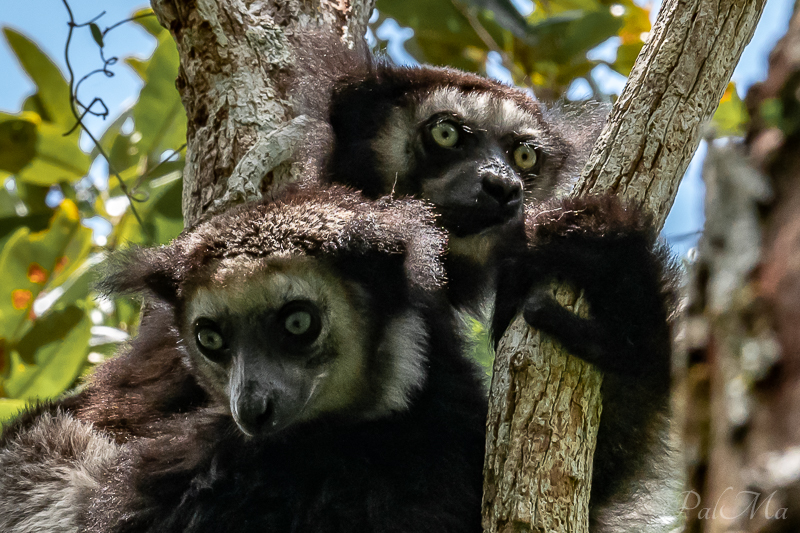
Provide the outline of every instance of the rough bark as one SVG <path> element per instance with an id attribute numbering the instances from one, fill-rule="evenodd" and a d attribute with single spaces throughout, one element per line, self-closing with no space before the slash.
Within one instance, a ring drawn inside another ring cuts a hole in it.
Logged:
<path id="1" fill-rule="evenodd" d="M 484 497 L 484 531 L 505 533 L 528 531 L 579 531 L 578 525 L 585 524 L 588 513 L 588 493 L 575 485 L 586 482 L 585 476 L 591 473 L 592 457 L 600 416 L 599 390 L 601 381 L 601 373 L 568 354 L 548 337 L 529 327 L 519 316 L 512 324 L 498 346 L 498 357 L 507 358 L 508 367 L 499 372 L 496 364 L 493 378 L 487 434 Z M 585 303 L 576 299 L 573 291 L 553 286 L 556 296 L 565 306 L 584 317 L 587 311 Z"/>
<path id="2" fill-rule="evenodd" d="M 170 30 L 178 46 L 181 65 L 177 84 L 188 118 L 186 165 L 184 172 L 183 212 L 187 226 L 204 214 L 222 211 L 237 203 L 260 198 L 274 185 L 292 180 L 300 172 L 299 163 L 292 163 L 292 157 L 310 123 L 306 116 L 296 116 L 292 109 L 291 97 L 280 83 L 281 77 L 295 68 L 296 54 L 291 41 L 313 30 L 335 33 L 347 44 L 363 37 L 374 0 L 269 0 L 253 3 L 236 0 L 152 0 L 152 5 L 162 25 Z"/>
<path id="3" fill-rule="evenodd" d="M 651 213 L 660 228 L 674 200 L 681 179 L 699 142 L 701 130 L 713 114 L 744 48 L 751 38 L 766 0 L 667 0 L 662 7 L 650 37 L 638 58 L 622 94 L 614 106 L 573 194 L 613 193 Z M 588 532 L 587 516 L 563 503 L 570 502 L 582 511 L 588 508 L 593 463 L 586 460 L 588 450 L 593 454 L 597 431 L 583 431 L 601 409 L 599 392 L 601 377 L 597 370 L 580 361 L 568 361 L 549 343 L 525 346 L 528 337 L 518 333 L 524 327 L 519 318 L 504 339 L 495 360 L 487 438 L 486 482 L 483 511 L 484 531 L 493 532 L 550 531 L 555 523 L 562 532 Z M 576 387 L 556 400 L 557 389 L 542 396 L 530 384 L 550 380 L 550 369 L 568 366 L 591 385 Z M 528 457 L 531 442 L 541 441 L 543 435 L 558 443 L 558 461 L 527 462 L 525 471 L 517 472 L 520 457 Z M 556 410 L 528 425 L 519 423 L 516 418 L 527 416 L 532 402 L 580 407 Z M 535 364 L 520 363 L 521 354 L 526 354 Z M 509 393 L 508 385 L 527 384 Z M 569 307 L 569 297 L 558 301 Z M 503 454 L 502 458 L 492 457 L 495 450 Z"/>
<path id="4" fill-rule="evenodd" d="M 750 90 L 747 101 L 752 119 L 745 150 L 729 147 L 717 148 L 703 176 L 712 195 L 706 205 L 707 221 L 698 262 L 694 267 L 690 314 L 687 321 L 687 358 L 682 377 L 689 411 L 696 413 L 684 425 L 685 439 L 692 444 L 687 464 L 689 484 L 686 501 L 688 532 L 791 532 L 800 530 L 800 325 L 800 105 L 800 14 L 795 13 L 788 32 L 771 56 L 768 80 Z"/>

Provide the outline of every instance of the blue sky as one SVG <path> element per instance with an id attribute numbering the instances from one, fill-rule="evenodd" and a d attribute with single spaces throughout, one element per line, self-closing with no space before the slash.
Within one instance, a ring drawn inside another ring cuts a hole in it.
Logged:
<path id="1" fill-rule="evenodd" d="M 5 1 L 0 12 L 0 25 L 9 26 L 31 37 L 65 70 L 64 45 L 67 34 L 67 13 L 61 0 L 28 0 L 24 2 Z M 793 0 L 769 0 L 752 42 L 745 51 L 733 77 L 742 96 L 750 85 L 766 76 L 768 53 L 787 28 Z M 682 184 L 664 231 L 667 238 L 696 231 L 702 227 L 702 201 L 704 188 L 699 173 L 704 148 L 702 146 Z M 113 69 L 116 74 L 113 78 L 96 76 L 83 85 L 87 95 L 101 95 L 115 116 L 132 103 L 142 83 L 126 66 L 120 65 Z M 4 39 L 0 39 L 0 71 L 4 80 L 0 83 L 0 111 L 17 112 L 25 98 L 33 91 L 33 86 L 17 63 Z M 105 10 L 106 14 L 97 22 L 101 29 L 127 17 L 135 10 L 149 4 L 140 0 L 70 0 L 77 23 L 87 21 Z M 154 40 L 136 25 L 127 24 L 111 32 L 106 39 L 106 48 L 114 55 L 121 57 L 132 55 L 147 57 L 154 48 Z M 86 32 L 76 32 L 79 38 L 73 41 L 70 58 L 76 72 L 87 72 L 99 65 L 96 46 Z M 390 48 L 399 61 L 407 57 L 399 45 L 409 34 L 387 25 L 379 34 L 382 38 L 391 37 L 394 42 Z M 625 79 L 612 72 L 601 69 L 594 73 L 601 86 L 610 90 L 620 90 Z M 688 238 L 672 242 L 678 252 L 682 254 L 695 244 L 696 239 Z M 614 53 L 616 44 L 612 41 L 600 46 L 595 52 L 599 57 Z M 99 118 L 88 122 L 93 131 L 102 131 L 104 125 Z M 529 8 L 531 0 L 512 0 L 524 10 Z M 502 77 L 502 70 L 493 71 Z"/>

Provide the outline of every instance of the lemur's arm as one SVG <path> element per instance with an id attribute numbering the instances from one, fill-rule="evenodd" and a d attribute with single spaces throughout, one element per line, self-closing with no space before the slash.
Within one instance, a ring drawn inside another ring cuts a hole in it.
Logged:
<path id="1" fill-rule="evenodd" d="M 672 268 L 665 250 L 656 243 L 655 233 L 647 219 L 636 210 L 624 207 L 611 197 L 591 197 L 550 204 L 528 215 L 526 222 L 527 246 L 502 260 L 498 274 L 498 286 L 492 332 L 497 340 L 520 309 L 528 324 L 556 338 L 568 351 L 607 372 L 637 376 L 665 372 L 668 380 L 670 341 L 668 317 L 672 303 Z M 564 281 L 583 291 L 589 304 L 589 318 L 580 318 L 557 303 L 548 288 L 552 280 Z"/>

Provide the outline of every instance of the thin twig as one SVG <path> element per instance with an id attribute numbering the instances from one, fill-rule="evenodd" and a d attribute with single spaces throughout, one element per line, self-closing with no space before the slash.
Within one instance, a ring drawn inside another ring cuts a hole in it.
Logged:
<path id="1" fill-rule="evenodd" d="M 69 76 L 70 108 L 76 122 L 74 126 L 63 135 L 67 136 L 71 134 L 79 127 L 84 131 L 96 147 L 100 155 L 107 161 L 109 172 L 115 176 L 124 195 L 128 198 L 131 211 L 145 234 L 149 237 L 147 230 L 133 202 L 144 201 L 135 197 L 134 190 L 130 190 L 119 173 L 115 168 L 108 155 L 100 143 L 82 121 L 87 114 L 104 118 L 108 116 L 109 110 L 102 98 L 96 97 L 87 107 L 79 100 L 78 93 L 81 84 L 90 77 L 96 74 L 102 73 L 108 77 L 113 77 L 115 73 L 107 68 L 117 63 L 118 57 L 105 58 L 102 44 L 100 48 L 100 56 L 103 63 L 102 68 L 94 70 L 85 75 L 76 84 L 75 75 L 70 62 L 69 53 L 74 28 L 89 26 L 105 15 L 105 10 L 89 21 L 82 23 L 76 23 L 70 6 L 67 0 L 62 0 L 69 17 L 68 25 L 69 29 L 65 47 L 65 60 Z M 111 30 L 127 22 L 154 14 L 146 14 L 129 18 L 119 22 L 105 29 L 102 33 L 103 37 Z M 97 104 L 103 107 L 99 112 L 92 109 Z M 140 180 L 135 187 L 141 185 Z M 78 107 L 83 111 L 79 112 Z"/>
<path id="2" fill-rule="evenodd" d="M 129 22 L 139 19 L 155 16 L 155 13 L 146 13 L 125 19 L 118 22 L 106 28 L 102 33 L 103 37 L 110 31 L 117 27 Z"/>

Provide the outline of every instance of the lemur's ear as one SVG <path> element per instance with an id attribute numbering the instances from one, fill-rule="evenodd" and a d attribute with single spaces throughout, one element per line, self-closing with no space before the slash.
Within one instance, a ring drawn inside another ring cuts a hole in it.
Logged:
<path id="1" fill-rule="evenodd" d="M 95 286 L 99 291 L 107 295 L 116 294 L 130 294 L 135 293 L 151 295 L 169 302 L 173 302 L 177 299 L 180 281 L 179 268 L 180 261 L 175 257 L 175 250 L 168 246 L 156 248 L 145 248 L 133 247 L 110 254 L 102 264 L 100 268 L 101 277 Z"/>

